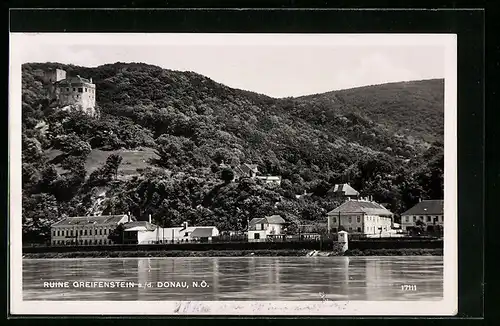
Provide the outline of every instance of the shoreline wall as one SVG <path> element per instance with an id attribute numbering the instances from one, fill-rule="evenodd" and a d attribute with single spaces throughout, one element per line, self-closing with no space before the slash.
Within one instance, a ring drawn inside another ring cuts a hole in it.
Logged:
<path id="1" fill-rule="evenodd" d="M 339 246 L 338 242 L 303 241 L 299 242 L 235 242 L 213 243 L 190 243 L 168 244 L 128 245 L 113 245 L 61 246 L 49 246 L 23 247 L 22 254 L 39 253 L 54 253 L 85 252 L 142 251 L 146 252 L 165 251 L 227 251 L 262 250 L 306 250 L 335 251 L 339 250 Z M 414 240 L 399 240 L 371 239 L 369 240 L 349 240 L 349 250 L 390 249 L 443 249 L 443 240 L 418 239 Z"/>

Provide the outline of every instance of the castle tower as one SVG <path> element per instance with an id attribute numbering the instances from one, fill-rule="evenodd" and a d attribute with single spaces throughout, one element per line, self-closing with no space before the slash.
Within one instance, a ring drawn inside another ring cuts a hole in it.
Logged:
<path id="1" fill-rule="evenodd" d="M 47 83 L 53 84 L 59 81 L 66 79 L 66 71 L 61 69 L 53 69 L 55 70 L 50 70 L 46 72 L 44 78 Z"/>
<path id="2" fill-rule="evenodd" d="M 91 78 L 87 79 L 80 76 L 66 78 L 66 71 L 61 71 L 55 74 L 54 78 L 56 79 L 54 83 L 56 97 L 60 106 L 62 107 L 72 105 L 80 106 L 82 110 L 90 115 L 95 116 L 96 114 L 95 106 L 96 102 L 96 87 Z M 57 79 L 63 77 L 63 79 Z"/>

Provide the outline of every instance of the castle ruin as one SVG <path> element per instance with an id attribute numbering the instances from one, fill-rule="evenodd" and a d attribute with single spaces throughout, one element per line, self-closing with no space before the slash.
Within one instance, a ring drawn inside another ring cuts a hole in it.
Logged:
<path id="1" fill-rule="evenodd" d="M 57 100 L 59 106 L 63 108 L 70 106 L 77 107 L 86 113 L 92 116 L 97 116 L 96 105 L 96 87 L 91 78 L 89 79 L 83 78 L 78 75 L 73 77 L 68 77 L 66 71 L 61 69 L 57 69 L 46 72 L 44 78 L 49 87 L 48 87 L 50 95 Z"/>

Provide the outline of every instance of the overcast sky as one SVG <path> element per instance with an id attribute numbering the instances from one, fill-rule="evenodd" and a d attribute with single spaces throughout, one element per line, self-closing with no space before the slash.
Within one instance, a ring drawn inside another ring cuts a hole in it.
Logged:
<path id="1" fill-rule="evenodd" d="M 209 37 L 200 39 L 188 38 L 178 39 L 154 37 L 148 44 L 143 37 L 140 45 L 137 41 L 126 42 L 125 39 L 109 38 L 90 42 L 84 37 L 78 38 L 78 42 L 68 40 L 66 35 L 58 38 L 46 39 L 33 35 L 22 43 L 22 62 L 56 62 L 91 67 L 117 62 L 143 62 L 174 70 L 198 72 L 228 86 L 252 91 L 276 97 L 298 96 L 369 85 L 391 82 L 440 78 L 445 77 L 445 48 L 440 42 L 431 41 L 408 42 L 409 36 L 400 42 L 376 42 L 373 37 L 368 36 L 347 42 L 340 42 L 334 37 L 330 43 L 318 39 L 313 42 L 296 41 L 291 38 L 286 41 L 261 41 L 255 38 L 247 43 L 245 37 L 231 38 L 219 38 L 211 42 Z M 305 39 L 303 34 L 299 40 Z"/>

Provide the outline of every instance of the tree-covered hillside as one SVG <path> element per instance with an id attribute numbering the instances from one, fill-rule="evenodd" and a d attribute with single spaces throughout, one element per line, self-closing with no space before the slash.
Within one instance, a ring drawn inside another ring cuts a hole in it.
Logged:
<path id="1" fill-rule="evenodd" d="M 324 106 L 325 110 L 337 110 L 343 113 L 355 112 L 364 116 L 385 127 L 390 131 L 401 136 L 410 136 L 416 139 L 430 142 L 443 140 L 444 124 L 444 79 L 439 79 L 392 83 L 356 88 L 313 95 L 298 98 L 308 105 L 316 104 Z"/>
<path id="2" fill-rule="evenodd" d="M 118 63 L 89 68 L 49 63 L 23 64 L 23 221 L 25 241 L 40 239 L 47 235 L 49 225 L 64 215 L 80 215 L 96 213 L 115 214 L 130 212 L 140 219 L 146 219 L 150 213 L 155 222 L 164 226 L 180 225 L 184 220 L 193 225 L 215 225 L 223 230 L 244 230 L 248 219 L 269 214 L 281 214 L 287 221 L 304 224 L 325 223 L 326 212 L 338 205 L 325 194 L 335 183 L 348 182 L 365 196 L 372 195 L 375 201 L 387 204 L 397 214 L 414 204 L 420 198 L 442 198 L 443 149 L 440 141 L 430 145 L 422 138 L 396 137 L 390 127 L 383 127 L 359 113 L 354 104 L 345 101 L 341 110 L 330 108 L 316 100 L 294 99 L 276 99 L 250 92 L 230 88 L 193 72 L 179 72 L 139 63 Z M 76 111 L 61 111 L 55 102 L 49 100 L 43 84 L 42 72 L 52 68 L 63 68 L 70 74 L 94 79 L 100 118 L 94 119 Z M 263 175 L 280 175 L 283 179 L 280 187 L 267 186 L 251 179 L 227 182 L 228 171 L 242 163 L 256 163 Z M 122 178 L 120 172 L 126 162 L 119 153 L 124 150 L 145 151 L 143 165 Z M 89 159 L 102 156 L 109 151 L 109 157 L 97 166 L 89 170 Z M 296 198 L 305 192 L 313 195 Z"/>

